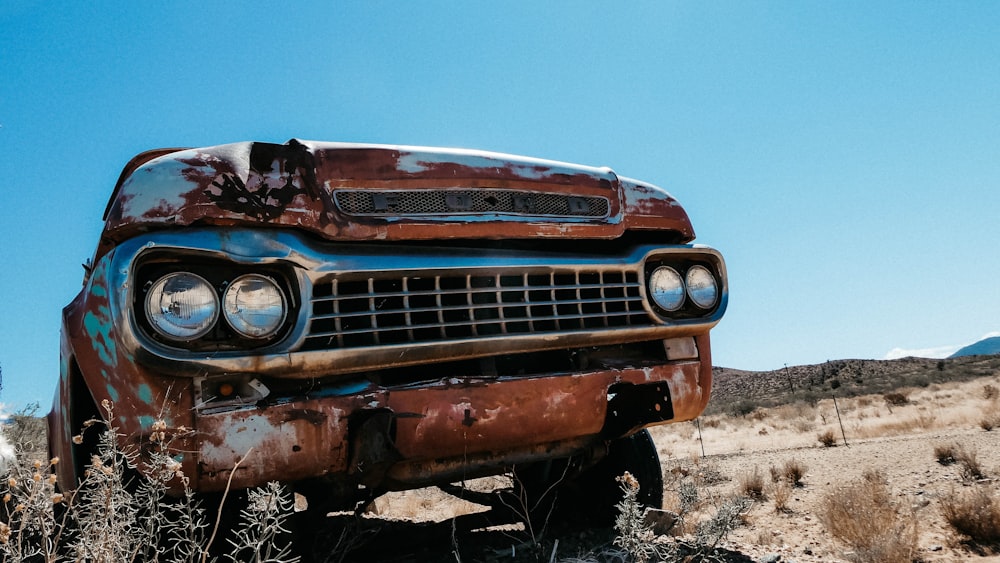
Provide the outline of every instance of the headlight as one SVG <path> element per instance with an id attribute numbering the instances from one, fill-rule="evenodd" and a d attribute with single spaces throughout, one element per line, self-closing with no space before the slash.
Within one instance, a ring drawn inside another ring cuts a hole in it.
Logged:
<path id="1" fill-rule="evenodd" d="M 208 282 L 199 276 L 185 272 L 175 272 L 162 277 L 154 283 L 147 294 L 145 306 L 148 320 L 155 330 L 163 336 L 173 340 L 182 341 L 192 340 L 205 335 L 212 329 L 218 317 L 219 311 L 219 301 L 215 290 Z"/>
<path id="2" fill-rule="evenodd" d="M 699 308 L 708 309 L 712 307 L 716 304 L 718 297 L 718 288 L 716 280 L 710 271 L 704 266 L 697 265 L 690 268 L 686 274 L 686 281 L 687 293 L 690 298 Z"/>
<path id="3" fill-rule="evenodd" d="M 662 266 L 652 272 L 649 279 L 649 288 L 652 298 L 658 306 L 667 311 L 676 311 L 684 304 L 685 292 L 683 281 L 677 271 L 670 267 Z"/>
<path id="4" fill-rule="evenodd" d="M 234 280 L 225 291 L 224 300 L 224 314 L 230 326 L 242 336 L 258 339 L 270 337 L 281 328 L 286 316 L 286 307 L 283 293 L 275 281 L 265 276 L 249 273 Z"/>

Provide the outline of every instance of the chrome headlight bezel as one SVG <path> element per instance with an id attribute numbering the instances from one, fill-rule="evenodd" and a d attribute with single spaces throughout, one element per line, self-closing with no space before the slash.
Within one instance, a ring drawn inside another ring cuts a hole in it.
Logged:
<path id="1" fill-rule="evenodd" d="M 701 309 L 706 310 L 710 310 L 718 303 L 719 297 L 719 282 L 710 270 L 706 266 L 696 264 L 690 267 L 685 274 L 685 284 L 687 297 L 692 303 Z"/>
<path id="2" fill-rule="evenodd" d="M 646 254 L 643 267 L 645 275 L 645 295 L 649 312 L 655 315 L 665 324 L 686 324 L 710 320 L 715 321 L 726 306 L 726 276 L 724 264 L 716 252 L 711 249 L 691 248 L 686 251 L 668 250 Z M 670 299 L 664 301 L 660 288 L 667 276 L 670 280 Z M 680 290 L 676 288 L 680 278 Z"/>
<path id="3" fill-rule="evenodd" d="M 229 327 L 243 337 L 256 340 L 267 339 L 275 335 L 284 324 L 288 314 L 287 300 L 278 282 L 268 276 L 255 273 L 248 273 L 240 276 L 229 283 L 226 288 L 222 298 L 222 313 Z M 239 302 L 240 294 L 245 292 L 247 284 L 259 284 L 253 291 L 270 293 L 263 298 L 272 301 L 265 306 L 274 309 L 271 313 L 249 312 Z M 251 318 L 268 319 L 266 323 L 257 322 Z"/>
<path id="4" fill-rule="evenodd" d="M 189 342 L 203 337 L 211 331 L 217 323 L 220 312 L 220 303 L 218 295 L 210 283 L 199 275 L 185 271 L 176 271 L 162 276 L 151 285 L 144 300 L 144 307 L 146 318 L 150 325 L 160 336 L 175 342 Z M 201 294 L 197 303 L 181 303 L 176 299 L 169 303 L 164 303 L 164 299 L 169 299 L 171 295 L 178 295 L 182 292 L 197 292 Z M 192 307 L 205 309 L 201 311 L 184 310 Z M 178 322 L 187 319 L 187 323 Z M 176 287 L 170 288 L 171 283 Z"/>
<path id="5" fill-rule="evenodd" d="M 683 277 L 677 270 L 669 266 L 659 266 L 649 275 L 648 286 L 651 299 L 661 309 L 668 312 L 674 312 L 680 310 L 684 305 L 686 294 Z"/>
<path id="6" fill-rule="evenodd" d="M 166 249 L 158 249 L 143 254 L 132 269 L 134 291 L 131 300 L 134 320 L 137 328 L 151 346 L 156 344 L 170 348 L 201 352 L 248 351 L 269 347 L 283 340 L 293 329 L 301 308 L 295 273 L 291 268 L 278 264 L 244 264 L 191 252 L 172 252 Z M 189 275 L 201 279 L 205 285 L 211 288 L 215 298 L 215 313 L 209 328 L 204 327 L 195 334 L 176 336 L 156 326 L 156 319 L 149 314 L 151 299 L 156 299 L 151 294 L 159 280 L 179 275 Z M 239 315 L 227 314 L 225 299 L 234 282 L 242 279 L 266 279 L 269 286 L 280 294 L 281 308 L 279 317 L 266 325 L 262 331 L 249 328 L 239 321 Z"/>

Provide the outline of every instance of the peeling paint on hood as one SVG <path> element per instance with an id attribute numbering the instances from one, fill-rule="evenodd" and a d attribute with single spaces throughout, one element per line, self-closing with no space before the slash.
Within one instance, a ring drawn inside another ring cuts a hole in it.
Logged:
<path id="1" fill-rule="evenodd" d="M 246 142 L 202 148 L 153 150 L 135 157 L 125 168 L 108 205 L 98 258 L 114 245 L 140 232 L 191 225 L 244 226 L 262 225 L 303 229 L 328 240 L 439 240 L 442 224 L 447 225 L 450 237 L 474 239 L 521 238 L 617 238 L 627 230 L 673 230 L 679 243 L 693 240 L 694 233 L 686 213 L 666 191 L 617 176 L 613 170 L 490 152 L 458 149 L 293 141 L 283 144 Z M 333 194 L 337 189 L 390 193 L 402 190 L 416 194 L 454 190 L 499 190 L 515 194 L 558 194 L 564 197 L 597 198 L 608 201 L 608 213 L 599 217 L 571 217 L 536 214 L 471 213 L 423 214 L 363 217 L 342 212 Z"/>

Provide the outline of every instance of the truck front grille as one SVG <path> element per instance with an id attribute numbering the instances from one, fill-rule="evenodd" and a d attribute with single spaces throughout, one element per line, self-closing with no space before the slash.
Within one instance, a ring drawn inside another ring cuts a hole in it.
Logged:
<path id="1" fill-rule="evenodd" d="M 501 214 L 549 217 L 572 217 L 603 218 L 608 216 L 610 210 L 608 198 L 576 196 L 563 194 L 491 189 L 465 190 L 445 190 L 439 189 L 383 191 L 339 189 L 334 192 L 337 205 L 345 214 L 371 216 L 474 215 Z"/>
<path id="2" fill-rule="evenodd" d="M 634 271 L 612 270 L 562 272 L 503 271 L 499 273 L 462 275 L 451 272 L 405 275 L 393 272 L 362 277 L 346 274 L 322 280 L 314 285 L 309 333 L 304 346 L 306 350 L 367 347 L 394 344 L 440 342 L 501 336 L 615 329 L 622 327 L 645 327 L 653 325 L 643 305 L 638 274 Z"/>

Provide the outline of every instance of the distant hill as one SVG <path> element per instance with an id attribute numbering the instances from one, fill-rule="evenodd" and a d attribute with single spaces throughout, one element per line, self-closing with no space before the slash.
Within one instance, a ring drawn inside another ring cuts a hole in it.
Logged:
<path id="1" fill-rule="evenodd" d="M 996 336 L 981 340 L 968 346 L 962 348 L 949 357 L 954 358 L 977 355 L 987 355 L 1000 354 L 1000 336 Z"/>
<path id="2" fill-rule="evenodd" d="M 936 383 L 967 380 L 979 377 L 1000 375 L 1000 355 L 978 355 L 944 359 L 930 359 L 909 357 L 893 360 L 836 360 L 814 365 L 794 366 L 771 371 L 758 372 L 719 367 L 713 367 L 713 393 L 707 409 L 708 414 L 723 412 L 734 414 L 745 414 L 760 406 L 767 407 L 798 401 L 813 402 L 826 398 L 886 393 L 904 387 L 924 387 Z"/>

